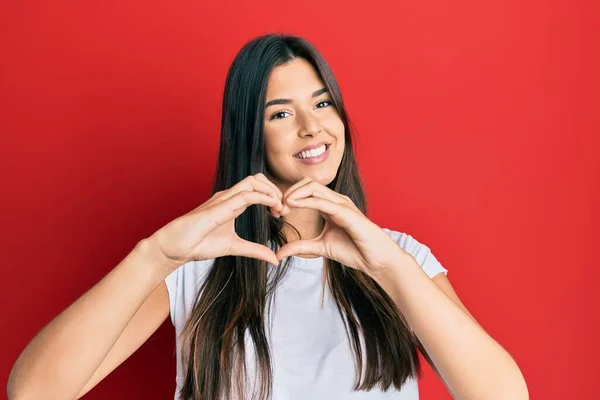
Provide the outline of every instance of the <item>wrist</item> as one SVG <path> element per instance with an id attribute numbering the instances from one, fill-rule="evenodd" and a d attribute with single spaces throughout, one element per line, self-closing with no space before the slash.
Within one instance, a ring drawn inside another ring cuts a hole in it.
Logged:
<path id="1" fill-rule="evenodd" d="M 397 251 L 394 251 L 394 255 L 386 260 L 378 271 L 371 277 L 381 286 L 385 288 L 400 278 L 399 275 L 401 275 L 404 269 L 409 268 L 414 268 L 413 264 L 417 262 L 411 254 L 398 247 Z"/>
<path id="2" fill-rule="evenodd" d="M 180 266 L 175 261 L 168 258 L 162 251 L 160 247 L 153 237 L 149 237 L 141 240 L 137 243 L 132 253 L 134 253 L 135 257 L 140 259 L 140 262 L 144 264 L 156 277 L 156 279 L 161 280 L 163 279 L 173 271 Z"/>

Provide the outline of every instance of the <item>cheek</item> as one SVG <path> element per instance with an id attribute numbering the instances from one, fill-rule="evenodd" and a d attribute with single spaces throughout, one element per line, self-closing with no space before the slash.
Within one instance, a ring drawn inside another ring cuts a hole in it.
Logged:
<path id="1" fill-rule="evenodd" d="M 270 167 L 276 170 L 280 167 L 288 152 L 285 142 L 281 141 L 276 141 L 267 139 L 265 143 L 265 150 L 267 162 Z"/>
<path id="2" fill-rule="evenodd" d="M 277 154 L 277 149 L 272 146 L 273 145 L 266 144 L 265 149 L 266 158 L 269 165 L 272 166 L 276 164 Z"/>
<path id="3" fill-rule="evenodd" d="M 335 113 L 330 116 L 322 121 L 323 125 L 330 134 L 334 136 L 339 140 L 344 138 L 344 134 L 345 130 L 343 122 L 337 113 Z"/>
<path id="4" fill-rule="evenodd" d="M 343 123 L 341 119 L 337 115 L 331 118 L 324 122 L 324 126 L 325 126 L 330 135 L 334 136 L 336 141 L 336 153 L 343 154 L 345 145 L 345 128 Z"/>

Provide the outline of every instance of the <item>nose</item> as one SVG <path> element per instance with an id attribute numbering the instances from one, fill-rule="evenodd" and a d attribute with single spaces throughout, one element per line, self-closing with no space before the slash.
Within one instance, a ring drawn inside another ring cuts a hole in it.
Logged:
<path id="1" fill-rule="evenodd" d="M 317 118 L 309 112 L 310 113 L 303 113 L 301 120 L 301 124 L 299 132 L 299 135 L 302 137 L 309 135 L 316 136 L 322 131 L 322 127 Z"/>

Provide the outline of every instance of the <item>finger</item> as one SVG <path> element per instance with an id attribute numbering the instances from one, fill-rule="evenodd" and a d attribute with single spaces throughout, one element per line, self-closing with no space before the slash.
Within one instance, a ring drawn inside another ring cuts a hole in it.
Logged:
<path id="1" fill-rule="evenodd" d="M 254 179 L 249 179 L 248 181 L 255 190 L 259 187 L 264 189 L 262 190 L 269 190 L 269 194 L 274 196 L 280 201 L 280 206 L 272 209 L 273 214 L 278 217 L 284 212 L 284 209 L 289 208 L 284 206 L 282 202 L 283 195 L 278 187 L 270 181 L 268 179 L 264 174 L 260 173 L 253 176 Z"/>
<path id="2" fill-rule="evenodd" d="M 281 198 L 279 197 L 277 189 L 265 182 L 261 180 L 257 179 L 253 176 L 250 176 L 239 182 L 228 190 L 224 197 L 225 199 L 230 197 L 244 190 L 250 190 L 268 194 L 276 199 L 281 200 Z"/>
<path id="3" fill-rule="evenodd" d="M 269 195 L 262 193 L 251 191 L 242 191 L 214 206 L 214 210 L 210 214 L 211 221 L 217 226 L 221 225 L 226 222 L 242 214 L 249 205 L 256 204 L 261 204 L 270 207 L 274 207 L 280 204 L 279 200 Z"/>
<path id="4" fill-rule="evenodd" d="M 321 241 L 312 239 L 314 240 L 299 240 L 285 244 L 277 251 L 276 255 L 279 260 L 294 255 L 302 254 L 303 255 L 327 256 L 325 250 Z"/>
<path id="5" fill-rule="evenodd" d="M 311 197 L 316 197 L 326 199 L 338 204 L 346 204 L 347 202 L 346 198 L 345 198 L 338 193 L 323 185 L 319 182 L 314 180 L 304 185 L 299 187 L 290 193 L 284 200 L 284 202 L 289 199 L 299 199 Z"/>
<path id="6" fill-rule="evenodd" d="M 287 198 L 287 196 L 299 187 L 303 186 L 312 181 L 312 178 L 308 177 L 304 177 L 304 178 L 297 182 L 286 190 L 286 191 L 283 195 L 283 199 Z"/>
<path id="7" fill-rule="evenodd" d="M 274 189 L 280 201 L 284 200 L 283 199 L 283 195 L 280 189 L 263 174 L 259 172 L 259 174 L 254 175 L 256 179 L 269 185 Z M 288 206 L 285 206 L 282 201 L 282 206 L 280 209 L 272 210 L 274 216 L 279 217 L 282 215 L 286 215 L 290 211 Z"/>
<path id="8" fill-rule="evenodd" d="M 304 177 L 304 178 L 297 182 L 286 190 L 287 191 L 283 194 L 282 203 L 283 203 L 285 208 L 284 207 L 285 214 L 283 214 L 283 215 L 287 214 L 290 210 L 284 199 L 286 198 L 288 194 L 292 192 L 298 188 L 303 186 L 307 184 L 312 181 L 312 177 Z"/>
<path id="9" fill-rule="evenodd" d="M 292 206 L 298 208 L 305 208 L 318 210 L 330 219 L 337 225 L 345 229 L 350 228 L 354 224 L 360 223 L 358 216 L 354 211 L 342 204 L 336 203 L 327 199 L 314 197 L 308 197 L 310 198 L 296 199 L 288 199 L 287 202 Z"/>
<path id="10" fill-rule="evenodd" d="M 259 244 L 247 241 L 240 238 L 235 240 L 231 247 L 230 255 L 250 257 L 253 258 L 266 261 L 267 262 L 274 265 L 278 265 L 279 261 L 275 253 L 271 249 L 266 246 Z"/>
<path id="11" fill-rule="evenodd" d="M 258 180 L 263 182 L 267 184 L 273 188 L 277 194 L 280 200 L 283 198 L 283 194 L 280 189 L 263 174 L 260 173 L 253 176 Z"/>
<path id="12" fill-rule="evenodd" d="M 281 201 L 281 199 L 278 195 L 278 191 L 276 187 L 274 188 L 270 185 L 261 180 L 257 179 L 253 176 L 250 176 L 239 182 L 224 193 L 221 198 L 221 201 L 226 200 L 230 198 L 243 191 L 254 191 L 262 193 L 267 194 L 278 200 L 279 204 L 272 208 L 277 211 L 281 211 L 284 207 Z"/>

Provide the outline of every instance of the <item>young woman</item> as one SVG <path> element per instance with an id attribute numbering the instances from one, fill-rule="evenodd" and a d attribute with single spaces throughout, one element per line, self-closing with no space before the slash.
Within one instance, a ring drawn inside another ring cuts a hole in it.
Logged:
<path id="1" fill-rule="evenodd" d="M 377 226 L 367 218 L 364 195 L 352 147 L 352 136 L 340 90 L 330 68 L 314 46 L 300 38 L 281 35 L 265 35 L 246 44 L 234 60 L 227 77 L 222 112 L 221 144 L 212 198 L 139 242 L 128 256 L 103 279 L 44 328 L 23 351 L 11 373 L 8 390 L 11 399 L 49 398 L 58 399 L 80 398 L 142 345 L 170 314 L 177 332 L 177 399 L 418 399 L 419 349 L 456 399 L 525 399 L 529 397 L 522 374 L 510 355 L 479 326 L 456 296 L 443 268 L 428 247 L 407 234 Z"/>

